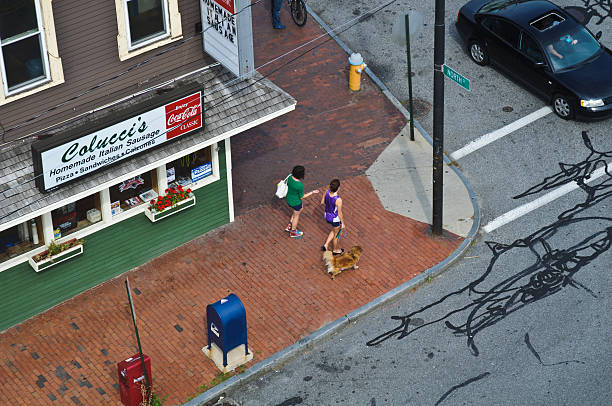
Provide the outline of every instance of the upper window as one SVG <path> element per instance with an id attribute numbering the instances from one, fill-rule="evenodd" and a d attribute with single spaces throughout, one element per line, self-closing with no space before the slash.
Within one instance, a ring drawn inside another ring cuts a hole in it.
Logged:
<path id="1" fill-rule="evenodd" d="M 128 31 L 130 48 L 141 46 L 169 35 L 167 12 L 167 2 L 164 0 L 126 0 L 127 21 L 129 27 Z"/>
<path id="2" fill-rule="evenodd" d="M 119 57 L 124 60 L 173 41 L 182 38 L 182 33 L 180 15 L 178 11 L 178 0 L 115 0 L 117 14 Z"/>
<path id="3" fill-rule="evenodd" d="M 0 0 L 0 40 L 2 60 L 2 70 L 5 94 L 9 95 L 17 91 L 33 87 L 49 79 L 48 68 L 48 62 L 46 55 L 45 44 L 38 3 L 33 0 Z"/>
<path id="4" fill-rule="evenodd" d="M 64 82 L 61 64 L 61 60 L 58 55 L 52 11 L 51 0 L 0 0 L 0 60 L 2 80 L 2 86 L 0 94 L 0 105 Z"/>

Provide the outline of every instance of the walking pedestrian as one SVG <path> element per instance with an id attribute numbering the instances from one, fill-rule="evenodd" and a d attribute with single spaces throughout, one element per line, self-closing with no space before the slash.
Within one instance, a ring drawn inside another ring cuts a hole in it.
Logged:
<path id="1" fill-rule="evenodd" d="M 329 244 L 332 243 L 333 251 L 332 251 L 334 255 L 339 255 L 343 253 L 345 249 L 339 249 L 338 244 L 341 231 L 344 231 L 345 226 L 342 209 L 342 199 L 339 197 L 338 192 L 340 186 L 340 182 L 338 179 L 334 179 L 330 182 L 329 189 L 322 198 L 321 203 L 325 205 L 325 218 L 328 224 L 330 224 L 332 228 L 324 244 L 321 248 L 322 251 L 329 251 Z"/>
<path id="2" fill-rule="evenodd" d="M 293 210 L 293 212 L 289 222 L 285 230 L 286 231 L 290 232 L 290 237 L 295 238 L 303 236 L 303 232 L 297 229 L 299 219 L 303 206 L 302 199 L 310 196 L 310 195 L 319 193 L 319 190 L 313 190 L 305 194 L 304 193 L 304 187 L 302 181 L 305 175 L 305 170 L 304 166 L 298 165 L 293 168 L 291 176 L 288 177 L 287 184 L 288 188 L 286 198 L 286 202 Z"/>
<path id="3" fill-rule="evenodd" d="M 271 0 L 272 2 L 272 12 L 273 28 L 276 29 L 286 29 L 285 25 L 282 25 L 280 19 L 280 13 L 282 5 L 284 0 Z"/>

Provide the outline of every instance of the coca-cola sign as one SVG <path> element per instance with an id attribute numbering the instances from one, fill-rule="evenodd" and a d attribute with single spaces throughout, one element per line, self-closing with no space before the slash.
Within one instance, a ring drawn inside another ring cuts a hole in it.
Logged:
<path id="1" fill-rule="evenodd" d="M 89 134 L 49 148 L 36 148 L 33 144 L 33 150 L 35 161 L 35 172 L 42 175 L 37 183 L 41 190 L 47 190 L 86 175 L 104 167 L 138 154 L 172 139 L 202 128 L 203 122 L 201 92 L 197 92 L 127 119 Z M 37 162 L 37 155 L 40 155 L 40 162 Z"/>
<path id="2" fill-rule="evenodd" d="M 165 106 L 167 137 L 169 139 L 179 136 L 195 129 L 201 128 L 202 124 L 201 105 L 201 97 L 200 92 L 172 103 Z"/>

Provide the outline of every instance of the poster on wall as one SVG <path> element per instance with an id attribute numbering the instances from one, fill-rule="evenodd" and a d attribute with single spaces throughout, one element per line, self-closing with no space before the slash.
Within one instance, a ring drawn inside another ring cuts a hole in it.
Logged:
<path id="1" fill-rule="evenodd" d="M 173 182 L 176 178 L 175 172 L 175 168 L 174 167 L 170 167 L 172 168 L 167 169 L 166 174 L 167 178 L 167 182 L 169 183 Z"/>
<path id="2" fill-rule="evenodd" d="M 253 68 L 253 53 L 251 19 L 250 1 L 242 0 L 200 0 L 202 28 L 204 51 L 217 60 L 230 71 L 237 76 L 251 75 Z"/>
<path id="3" fill-rule="evenodd" d="M 170 140 L 192 132 L 203 127 L 203 109 L 201 92 L 194 93 L 99 130 L 83 136 L 70 137 L 70 141 L 62 141 L 60 145 L 32 144 L 32 151 L 37 185 L 42 192 L 84 176 L 160 145 Z"/>
<path id="4" fill-rule="evenodd" d="M 194 183 L 195 182 L 208 176 L 212 174 L 212 164 L 209 162 L 195 168 L 191 169 L 191 179 Z"/>
<path id="5" fill-rule="evenodd" d="M 120 206 L 120 201 L 116 201 L 111 203 L 111 215 L 114 216 L 119 214 L 123 211 L 122 210 Z"/>

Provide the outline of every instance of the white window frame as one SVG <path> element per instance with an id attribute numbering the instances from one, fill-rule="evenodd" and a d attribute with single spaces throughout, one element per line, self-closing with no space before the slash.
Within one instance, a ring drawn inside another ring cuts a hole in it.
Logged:
<path id="1" fill-rule="evenodd" d="M 34 0 L 38 27 L 38 31 L 20 37 L 14 41 L 2 45 L 8 45 L 12 43 L 31 36 L 39 35 L 41 46 L 42 57 L 44 65 L 45 74 L 45 78 L 20 86 L 15 89 L 9 91 L 4 59 L 4 54 L 0 55 L 0 60 L 2 80 L 2 85 L 0 89 L 0 105 L 5 104 L 59 84 L 64 83 L 64 79 L 61 61 L 59 57 L 52 11 L 52 0 Z"/>
<path id="2" fill-rule="evenodd" d="M 115 0 L 118 31 L 117 39 L 118 43 L 119 57 L 122 61 L 162 46 L 174 41 L 182 39 L 182 35 L 181 16 L 178 10 L 178 0 L 162 0 L 162 6 L 164 19 L 165 33 L 136 44 L 132 44 L 130 31 L 128 7 L 127 4 L 129 0 Z"/>
<path id="3" fill-rule="evenodd" d="M 161 0 L 163 22 L 164 28 L 164 32 L 160 34 L 145 41 L 140 42 L 136 44 L 132 43 L 130 28 L 130 24 L 128 8 L 128 2 L 133 1 L 139 1 L 137 0 L 124 0 L 124 9 L 126 25 L 126 34 L 128 42 L 128 50 L 131 51 L 142 47 L 161 40 L 166 38 L 170 36 L 170 29 L 168 7 L 168 0 Z"/>

